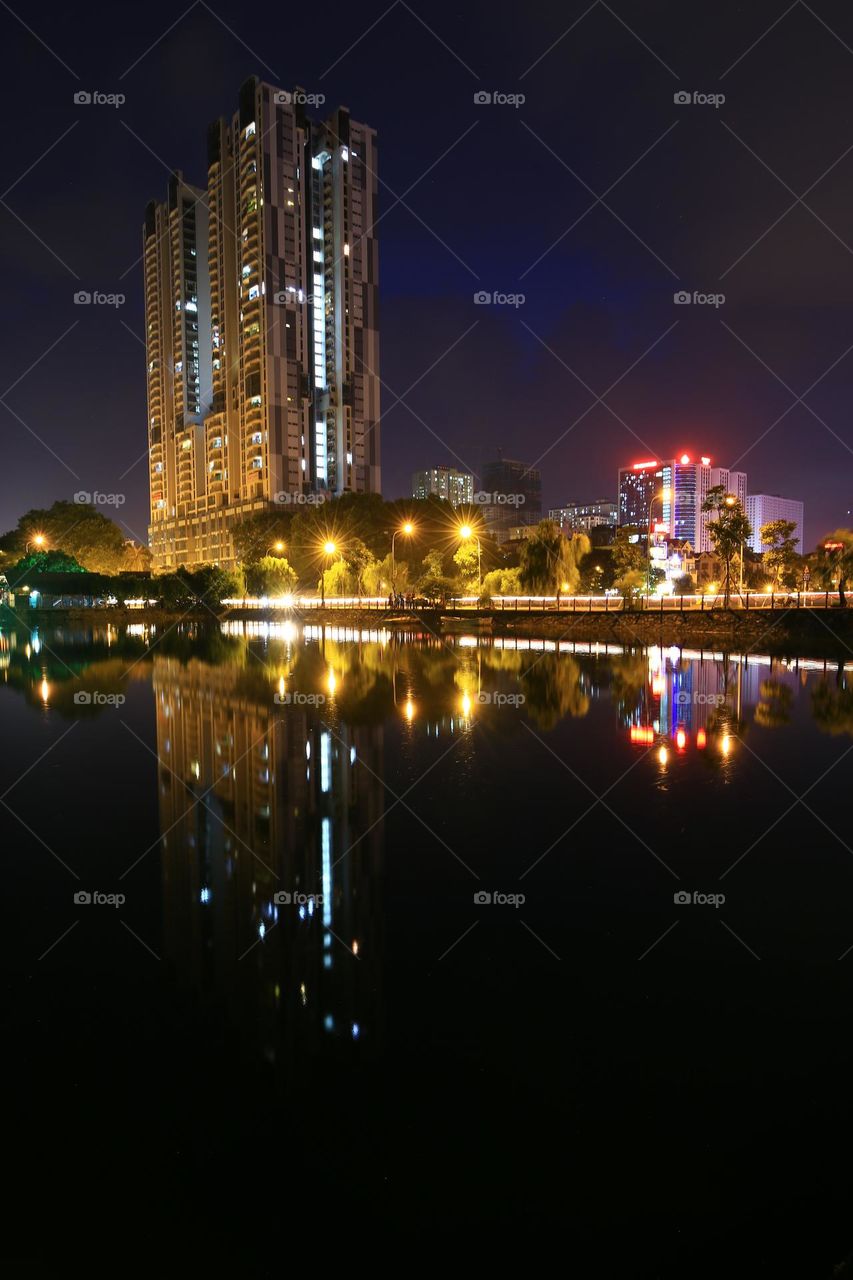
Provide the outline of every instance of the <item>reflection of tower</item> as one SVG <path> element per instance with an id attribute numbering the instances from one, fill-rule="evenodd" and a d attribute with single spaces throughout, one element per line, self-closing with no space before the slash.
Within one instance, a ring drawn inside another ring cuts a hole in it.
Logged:
<path id="1" fill-rule="evenodd" d="M 276 704 L 247 679 L 244 668 L 155 658 L 153 675 L 160 767 L 158 781 L 163 860 L 165 948 L 181 979 L 203 999 L 224 1007 L 230 1020 L 255 1035 L 268 1058 L 304 1046 L 311 1053 L 337 1040 L 376 1042 L 380 1034 L 378 881 L 383 834 L 382 771 L 383 729 L 325 726 L 316 707 Z"/>

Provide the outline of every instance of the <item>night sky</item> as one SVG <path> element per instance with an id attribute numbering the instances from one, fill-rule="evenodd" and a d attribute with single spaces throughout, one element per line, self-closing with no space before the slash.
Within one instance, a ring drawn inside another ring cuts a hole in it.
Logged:
<path id="1" fill-rule="evenodd" d="M 5 320 L 1 365 L 0 531 L 12 527 L 23 510 L 83 491 L 127 494 L 120 515 L 132 535 L 147 540 L 145 367 L 142 317 L 141 222 L 148 199 L 163 198 L 171 168 L 204 186 L 206 124 L 235 110 L 239 85 L 250 74 L 327 96 L 323 114 L 339 103 L 379 131 L 383 493 L 405 495 L 414 468 L 454 462 L 475 471 L 497 448 L 542 468 L 545 506 L 615 494 L 617 467 L 638 459 L 690 451 L 748 471 L 751 492 L 777 492 L 806 501 L 806 544 L 852 519 L 853 261 L 853 6 L 836 2 L 682 0 L 442 3 L 192 5 L 149 3 L 27 5 L 0 8 L 4 63 L 2 246 Z M 122 307 L 74 305 L 79 289 L 126 294 Z M 674 305 L 679 289 L 726 295 L 723 305 Z M 475 305 L 477 290 L 525 295 L 523 306 Z M 124 93 L 122 106 L 74 104 L 75 92 Z M 674 103 L 674 93 L 725 94 L 723 105 Z M 524 105 L 474 103 L 480 92 L 526 95 Z"/>

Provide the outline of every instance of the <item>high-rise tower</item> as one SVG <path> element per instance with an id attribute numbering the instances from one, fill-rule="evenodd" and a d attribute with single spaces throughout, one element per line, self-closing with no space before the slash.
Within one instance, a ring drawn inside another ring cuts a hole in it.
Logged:
<path id="1" fill-rule="evenodd" d="M 205 193 L 187 185 L 179 174 L 171 180 L 168 203 L 148 205 L 145 224 L 145 255 L 152 552 L 155 571 L 212 563 L 235 564 L 232 534 L 234 522 L 279 503 L 297 503 L 309 495 L 380 491 L 378 287 L 378 245 L 374 234 L 377 159 L 375 133 L 340 107 L 321 123 L 307 117 L 304 92 L 284 91 L 252 78 L 241 87 L 238 110 L 230 122 L 218 120 L 208 130 L 208 181 Z"/>

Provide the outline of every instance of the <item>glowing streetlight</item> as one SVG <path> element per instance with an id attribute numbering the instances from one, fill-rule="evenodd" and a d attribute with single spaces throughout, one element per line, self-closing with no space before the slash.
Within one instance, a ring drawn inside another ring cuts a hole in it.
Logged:
<path id="1" fill-rule="evenodd" d="M 272 548 L 278 555 L 282 554 L 285 550 L 285 544 L 282 540 L 278 540 L 273 544 Z"/>
<path id="2" fill-rule="evenodd" d="M 477 589 L 478 600 L 481 593 L 481 545 L 479 537 L 475 534 L 472 528 L 469 524 L 462 524 L 459 529 L 459 537 L 463 542 L 475 539 L 477 544 L 478 560 L 478 591 Z"/>
<path id="3" fill-rule="evenodd" d="M 322 550 L 325 558 L 329 559 L 334 556 L 337 550 L 336 543 L 330 539 L 324 542 Z M 321 607 L 325 607 L 325 563 L 321 572 Z"/>
<path id="4" fill-rule="evenodd" d="M 395 548 L 396 538 L 400 533 L 407 537 L 412 537 L 415 531 L 415 525 L 410 521 L 406 521 L 399 528 L 395 530 L 392 536 L 392 566 L 391 581 L 392 591 L 396 591 L 396 569 Z"/>
<path id="5" fill-rule="evenodd" d="M 47 540 L 45 535 L 42 533 L 36 533 L 32 539 L 27 541 L 25 545 L 25 554 L 28 554 L 32 543 L 38 548 L 41 549 L 45 546 Z"/>

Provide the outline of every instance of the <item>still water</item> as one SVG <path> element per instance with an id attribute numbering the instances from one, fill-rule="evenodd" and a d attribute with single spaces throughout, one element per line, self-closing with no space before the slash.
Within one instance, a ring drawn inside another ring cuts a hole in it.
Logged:
<path id="1" fill-rule="evenodd" d="M 241 622 L 222 627 L 74 627 L 0 632 L 7 1086 L 7 1138 L 15 1175 L 6 1240 L 21 1265 L 62 1254 L 66 1234 L 86 1231 L 88 1256 L 139 1255 L 168 1238 L 170 1255 L 239 1259 L 242 1274 L 278 1275 L 277 1252 L 291 1233 L 407 1231 L 559 1234 L 566 1260 L 585 1274 L 653 1276 L 714 1273 L 823 1275 L 853 1247 L 849 1173 L 853 959 L 853 666 L 713 653 Z"/>

